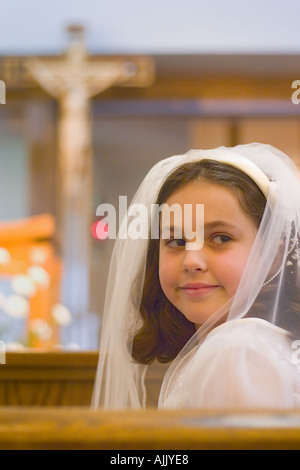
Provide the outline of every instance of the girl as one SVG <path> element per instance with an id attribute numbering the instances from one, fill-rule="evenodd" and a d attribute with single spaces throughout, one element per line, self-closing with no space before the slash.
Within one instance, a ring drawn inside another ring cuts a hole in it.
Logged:
<path id="1" fill-rule="evenodd" d="M 160 238 L 149 236 L 149 240 L 126 237 L 117 240 L 111 263 L 101 336 L 99 364 L 92 405 L 108 408 L 141 408 L 145 406 L 146 395 L 144 380 L 147 368 L 155 359 L 166 363 L 172 361 L 162 385 L 159 401 L 159 408 L 292 408 L 300 405 L 300 372 L 295 347 L 300 336 L 299 254 L 300 206 L 300 181 L 297 169 L 288 157 L 271 146 L 259 144 L 251 144 L 228 148 L 191 152 L 163 160 L 153 167 L 138 190 L 132 204 L 145 204 L 151 216 L 151 205 L 181 208 L 181 220 L 182 236 L 177 237 L 175 218 L 170 220 L 170 235 L 166 239 L 160 226 Z M 191 223 L 194 231 L 203 230 L 203 242 L 202 246 L 185 237 L 185 224 Z M 198 204 L 204 205 L 204 219 L 200 228 L 194 210 Z M 194 211 L 185 217 L 186 207 L 193 207 Z"/>

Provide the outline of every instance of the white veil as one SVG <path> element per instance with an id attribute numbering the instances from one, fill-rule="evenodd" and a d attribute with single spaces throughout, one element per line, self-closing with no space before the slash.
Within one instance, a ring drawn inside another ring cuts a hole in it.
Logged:
<path id="1" fill-rule="evenodd" d="M 299 288 L 300 196 L 300 175 L 294 163 L 283 153 L 271 146 L 256 143 L 228 148 L 223 147 L 209 150 L 193 150 L 184 155 L 179 155 L 162 160 L 151 169 L 139 188 L 131 205 L 142 204 L 147 207 L 149 216 L 163 182 L 172 171 L 183 163 L 204 159 L 217 160 L 238 167 L 254 180 L 268 198 L 263 217 L 237 291 L 231 302 L 226 322 L 247 317 L 261 318 L 274 325 L 283 328 L 300 339 L 300 310 L 297 314 L 296 300 L 292 302 L 292 307 L 286 308 L 290 303 L 291 292 L 298 294 Z M 100 354 L 93 398 L 93 407 L 103 407 L 107 409 L 142 408 L 146 405 L 144 378 L 147 367 L 134 362 L 131 355 L 132 339 L 142 324 L 138 305 L 142 295 L 148 242 L 147 238 L 133 239 L 129 237 L 122 239 L 122 235 L 116 240 L 109 273 L 100 342 Z M 228 309 L 228 304 L 216 312 L 209 320 L 200 327 L 170 366 L 162 387 L 161 400 L 166 398 L 185 360 L 206 337 Z M 120 229 L 121 235 L 132 220 L 133 214 L 129 210 Z M 135 295 L 133 300 L 132 294 L 133 284 Z"/>

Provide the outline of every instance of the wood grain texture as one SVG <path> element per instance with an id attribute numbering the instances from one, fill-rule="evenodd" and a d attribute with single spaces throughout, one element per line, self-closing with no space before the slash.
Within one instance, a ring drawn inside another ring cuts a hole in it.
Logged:
<path id="1" fill-rule="evenodd" d="M 0 406 L 90 406 L 98 359 L 98 353 L 93 351 L 87 352 L 77 352 L 29 350 L 25 352 L 6 353 L 6 364 L 0 366 Z"/>
<path id="2" fill-rule="evenodd" d="M 295 425 L 294 418 L 299 424 L 300 416 L 295 414 L 261 413 L 252 420 L 253 414 L 210 412 L 202 413 L 198 411 L 159 411 L 151 409 L 147 411 L 107 412 L 99 410 L 90 410 L 79 408 L 0 408 L 0 449 L 19 449 L 46 450 L 63 449 L 86 450 L 90 449 L 107 450 L 153 450 L 248 449 L 300 449 L 300 428 Z M 225 425 L 224 417 L 229 424 Z M 275 424 L 271 422 L 275 416 Z"/>

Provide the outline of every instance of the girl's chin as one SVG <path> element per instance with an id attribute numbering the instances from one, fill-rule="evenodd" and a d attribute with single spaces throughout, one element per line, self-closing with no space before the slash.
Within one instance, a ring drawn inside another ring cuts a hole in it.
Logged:
<path id="1" fill-rule="evenodd" d="M 197 316 L 197 314 L 192 314 L 184 315 L 189 321 L 195 325 L 196 329 L 198 329 L 205 323 L 209 322 L 209 321 L 212 317 L 214 312 L 210 314 L 204 315 L 199 316 L 199 311 Z"/>
<path id="2" fill-rule="evenodd" d="M 201 316 L 198 311 L 187 311 L 183 314 L 190 322 L 194 324 L 197 330 L 204 324 L 209 325 L 210 320 L 215 327 L 221 324 L 226 320 L 230 309 L 228 305 L 224 313 L 221 313 L 222 304 L 213 308 L 208 311 L 201 311 Z M 220 315 L 215 315 L 218 310 L 220 310 Z"/>

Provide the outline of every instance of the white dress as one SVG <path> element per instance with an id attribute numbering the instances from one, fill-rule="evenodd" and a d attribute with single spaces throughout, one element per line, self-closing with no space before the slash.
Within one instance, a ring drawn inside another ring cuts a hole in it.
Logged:
<path id="1" fill-rule="evenodd" d="M 212 331 L 194 353 L 189 355 L 173 376 L 166 376 L 159 401 L 159 408 L 243 409 L 283 409 L 290 409 L 300 407 L 300 369 L 295 360 L 295 351 L 292 347 L 292 341 L 286 331 L 264 320 L 251 318 L 227 322 L 219 326 Z"/>

